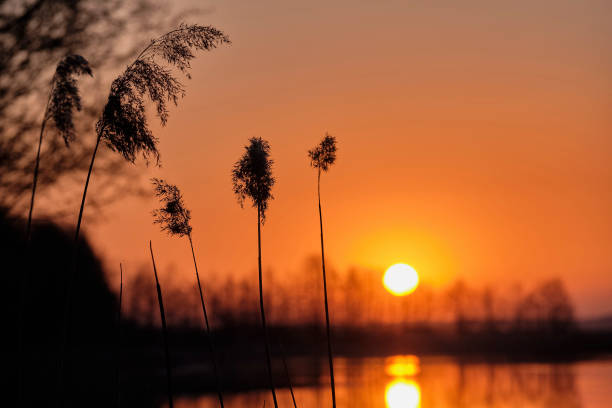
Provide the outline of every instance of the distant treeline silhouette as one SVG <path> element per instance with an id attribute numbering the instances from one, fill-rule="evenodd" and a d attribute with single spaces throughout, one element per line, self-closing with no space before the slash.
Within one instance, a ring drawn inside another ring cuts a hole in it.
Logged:
<path id="1" fill-rule="evenodd" d="M 408 328 L 452 330 L 456 333 L 510 331 L 538 331 L 565 332 L 576 328 L 574 306 L 562 280 L 553 278 L 524 289 L 520 285 L 475 287 L 458 280 L 448 287 L 435 289 L 423 282 L 411 295 L 404 297 L 393 297 L 385 291 L 381 284 L 381 272 L 354 267 L 343 273 L 330 268 L 330 311 L 336 327 L 365 328 L 372 326 L 404 326 Z M 300 270 L 280 274 L 272 270 L 266 271 L 267 300 L 266 314 L 272 326 L 324 326 L 323 298 L 320 278 L 321 266 L 316 256 L 307 258 Z M 253 279 L 207 273 L 210 277 L 207 282 L 207 295 L 212 325 L 218 328 L 258 325 L 256 288 Z M 144 326 L 158 326 L 152 278 L 147 267 L 143 266 L 133 272 L 126 285 L 133 293 L 126 295 L 125 307 L 127 316 Z M 197 290 L 177 279 L 177 270 L 172 270 L 164 278 L 170 324 L 174 326 L 196 326 L 200 321 L 197 312 Z M 290 281 L 282 276 L 293 276 Z"/>

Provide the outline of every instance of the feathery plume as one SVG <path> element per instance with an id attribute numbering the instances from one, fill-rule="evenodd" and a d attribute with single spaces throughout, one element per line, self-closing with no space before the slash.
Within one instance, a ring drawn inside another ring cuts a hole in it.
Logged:
<path id="1" fill-rule="evenodd" d="M 177 186 L 168 183 L 161 179 L 153 178 L 151 180 L 154 186 L 155 195 L 161 200 L 162 207 L 153 211 L 154 223 L 161 225 L 162 231 L 166 231 L 169 235 L 176 235 L 180 237 L 190 235 L 192 230 L 190 223 L 191 215 L 189 210 L 185 207 L 181 193 Z"/>
<path id="2" fill-rule="evenodd" d="M 61 60 L 51 81 L 51 85 L 52 89 L 46 119 L 52 119 L 55 126 L 67 145 L 75 139 L 75 132 L 72 114 L 74 110 L 80 111 L 82 107 L 76 76 L 85 74 L 93 76 L 92 71 L 87 60 L 81 55 L 68 55 Z"/>
<path id="3" fill-rule="evenodd" d="M 189 78 L 190 61 L 195 57 L 193 50 L 211 50 L 223 44 L 229 44 L 230 40 L 223 32 L 211 26 L 189 25 L 181 24 L 178 29 L 174 30 L 151 42 L 125 71 L 113 81 L 107 103 L 96 126 L 98 137 L 104 139 L 111 149 L 119 153 L 127 160 L 133 163 L 139 153 L 147 162 L 152 156 L 158 166 L 160 157 L 157 147 L 158 140 L 149 128 L 145 112 L 145 95 L 153 102 L 162 125 L 166 125 L 168 118 L 168 102 L 177 105 L 179 98 L 184 96 L 185 90 L 180 81 L 176 79 L 169 67 L 162 65 L 155 60 L 160 59 L 170 66 L 174 66 Z"/>
<path id="4" fill-rule="evenodd" d="M 245 153 L 235 164 L 232 173 L 233 189 L 242 208 L 244 201 L 248 196 L 252 201 L 252 206 L 259 209 L 261 215 L 262 223 L 265 219 L 265 213 L 267 209 L 269 200 L 274 198 L 271 193 L 271 189 L 275 182 L 272 172 L 273 160 L 269 159 L 270 153 L 270 146 L 268 142 L 259 137 L 254 137 L 250 139 L 250 144 L 245 147 Z"/>
<path id="5" fill-rule="evenodd" d="M 329 168 L 336 160 L 336 141 L 335 137 L 330 135 L 327 132 L 325 136 L 322 140 L 315 148 L 309 150 L 308 154 L 311 160 L 311 166 L 319 169 L 326 172 Z"/>

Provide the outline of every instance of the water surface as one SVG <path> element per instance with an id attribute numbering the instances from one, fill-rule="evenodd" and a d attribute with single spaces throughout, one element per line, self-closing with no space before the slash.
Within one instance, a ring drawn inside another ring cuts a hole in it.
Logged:
<path id="1" fill-rule="evenodd" d="M 382 358 L 335 358 L 338 408 L 448 408 L 477 407 L 498 408 L 512 407 L 531 408 L 612 408 L 612 396 L 609 392 L 612 381 L 612 358 L 568 363 L 500 363 L 464 362 L 448 357 L 422 357 L 407 355 Z M 315 382 L 319 385 L 294 387 L 298 407 L 308 408 L 331 407 L 330 392 L 327 375 L 321 375 Z M 273 407 L 270 391 L 259 390 L 226 395 L 225 407 L 259 407 Z M 177 397 L 176 408 L 211 408 L 219 406 L 216 395 Z M 284 408 L 294 406 L 288 389 L 278 389 L 279 405 Z M 293 381 L 298 384 L 306 382 L 300 375 L 300 363 L 294 360 L 289 362 Z"/>

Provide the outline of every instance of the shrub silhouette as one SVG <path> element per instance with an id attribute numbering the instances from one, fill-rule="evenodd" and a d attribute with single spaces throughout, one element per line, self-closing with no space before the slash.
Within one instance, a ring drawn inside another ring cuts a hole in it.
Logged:
<path id="1" fill-rule="evenodd" d="M 162 208 L 153 211 L 154 222 L 161 225 L 162 231 L 166 231 L 169 235 L 188 238 L 192 254 L 197 284 L 199 292 L 203 316 L 205 321 L 207 340 L 216 383 L 219 402 L 221 407 L 224 407 L 219 375 L 214 350 L 208 316 L 206 309 L 202 287 L 199 275 L 191 233 L 192 228 L 189 222 L 191 218 L 190 212 L 185 206 L 180 191 L 177 186 L 167 183 L 163 180 L 153 178 L 152 182 L 154 186 L 155 193 L 162 203 Z"/>
<path id="2" fill-rule="evenodd" d="M 54 395 L 56 383 L 52 381 L 57 372 L 54 362 L 60 347 L 58 332 L 63 323 L 65 278 L 69 271 L 71 253 L 78 244 L 78 262 L 83 271 L 75 282 L 75 300 L 81 307 L 71 310 L 71 319 L 79 324 L 79 331 L 72 336 L 73 344 L 88 347 L 104 344 L 113 340 L 115 299 L 106 281 L 102 262 L 90 245 L 90 241 L 83 235 L 75 245 L 72 235 L 73 231 L 46 219 L 33 219 L 31 239 L 26 244 L 25 231 L 27 219 L 11 215 L 5 209 L 0 207 L 0 251 L 3 259 L 0 285 L 3 289 L 2 306 L 6 313 L 3 328 L 13 353 L 22 347 L 22 355 L 9 359 L 10 381 L 7 389 L 13 390 L 7 400 L 17 402 L 18 391 L 22 392 L 21 406 L 32 406 L 45 403 Z M 27 295 L 24 301 L 21 293 L 24 273 L 29 277 L 25 290 Z M 42 355 L 47 356 L 49 364 L 39 364 Z M 22 375 L 23 388 L 19 390 L 18 373 Z M 23 331 L 20 341 L 17 335 L 20 325 Z M 93 373 L 90 378 L 98 378 Z"/>
<path id="3" fill-rule="evenodd" d="M 333 136 L 326 134 L 322 141 L 314 148 L 308 152 L 309 157 L 311 161 L 311 166 L 317 169 L 317 186 L 318 206 L 320 222 L 320 232 L 321 254 L 324 296 L 326 323 L 326 328 L 328 352 L 332 398 L 333 407 L 336 408 L 335 381 L 333 367 L 333 358 L 331 342 L 331 335 L 328 303 L 327 284 L 324 249 L 323 226 L 320 193 L 320 187 L 321 171 L 326 172 L 336 159 L 336 140 Z"/>
<path id="4" fill-rule="evenodd" d="M 258 234 L 258 268 L 260 309 L 262 324 L 265 336 L 265 345 L 270 387 L 275 407 L 278 408 L 277 400 L 272 375 L 272 368 L 270 350 L 270 340 L 266 324 L 263 295 L 261 252 L 261 226 L 265 221 L 265 213 L 268 207 L 269 200 L 273 199 L 271 189 L 275 182 L 272 172 L 273 162 L 270 158 L 270 146 L 268 142 L 258 137 L 254 137 L 249 140 L 250 144 L 246 146 L 244 154 L 235 164 L 232 172 L 233 190 L 238 199 L 239 203 L 242 207 L 246 198 L 250 199 L 253 207 L 257 208 Z"/>

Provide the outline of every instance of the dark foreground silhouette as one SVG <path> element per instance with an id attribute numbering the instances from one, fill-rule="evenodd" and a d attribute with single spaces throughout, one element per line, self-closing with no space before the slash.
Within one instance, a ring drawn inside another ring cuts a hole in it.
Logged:
<path id="1" fill-rule="evenodd" d="M 29 250 L 26 251 L 25 220 L 8 216 L 5 211 L 0 210 L 0 251 L 1 261 L 0 286 L 4 294 L 0 298 L 2 303 L 4 340 L 9 343 L 5 351 L 5 361 L 9 361 L 8 372 L 16 388 L 18 367 L 22 367 L 26 399 L 41 402 L 54 397 L 64 318 L 65 289 L 74 242 L 72 232 L 47 221 L 40 221 L 33 224 Z M 74 307 L 71 312 L 74 329 L 71 336 L 73 344 L 83 348 L 91 348 L 98 344 L 110 344 L 114 339 L 116 299 L 106 283 L 100 260 L 96 257 L 85 238 L 81 238 L 78 243 L 78 261 L 79 269 L 74 284 Z M 25 297 L 23 301 L 23 352 L 21 362 L 18 353 L 18 332 L 21 285 L 23 273 L 28 275 L 27 285 L 23 290 Z M 73 374 L 78 378 L 80 369 L 77 363 Z"/>
<path id="2" fill-rule="evenodd" d="M 56 376 L 63 315 L 65 279 L 73 243 L 72 232 L 49 222 L 37 222 L 33 227 L 31 253 L 37 255 L 24 258 L 25 243 L 24 220 L 8 217 L 4 211 L 0 217 L 0 246 L 2 253 L 2 278 L 4 320 L 3 331 L 10 344 L 3 351 L 10 380 L 16 383 L 17 366 L 21 365 L 24 373 L 24 392 L 26 406 L 44 405 L 55 399 L 57 388 Z M 120 400 L 122 405 L 134 407 L 159 406 L 165 401 L 166 375 L 161 331 L 155 326 L 143 325 L 127 318 L 122 325 L 120 355 L 117 347 L 116 300 L 105 279 L 100 262 L 84 238 L 79 241 L 78 270 L 74 294 L 72 346 L 69 357 L 71 370 L 68 380 L 73 406 L 106 407 L 116 405 L 116 369 L 120 367 Z M 461 361 L 574 361 L 612 351 L 612 331 L 603 327 L 586 331 L 573 326 L 529 326 L 507 330 L 490 330 L 463 320 L 460 332 L 454 324 L 434 326 L 371 325 L 359 328 L 337 326 L 333 328 L 335 356 L 342 357 L 384 356 L 397 354 L 438 355 L 453 355 Z M 212 331 L 224 392 L 268 388 L 264 338 L 259 321 L 253 320 Z M 293 386 L 316 385 L 328 371 L 325 327 L 322 323 L 270 327 L 273 378 L 277 386 L 285 388 L 288 384 L 281 357 L 281 342 L 288 357 Z M 174 391 L 177 396 L 217 391 L 204 331 L 176 323 L 169 327 L 168 343 L 171 351 Z M 29 273 L 24 330 L 24 361 L 15 360 L 20 273 Z M 155 287 L 140 288 L 139 298 L 154 294 Z"/>

